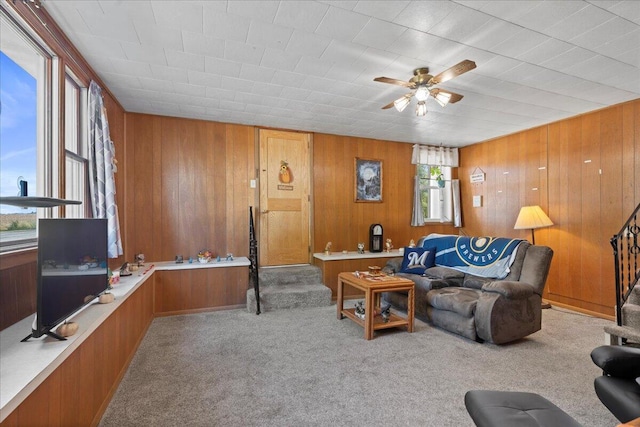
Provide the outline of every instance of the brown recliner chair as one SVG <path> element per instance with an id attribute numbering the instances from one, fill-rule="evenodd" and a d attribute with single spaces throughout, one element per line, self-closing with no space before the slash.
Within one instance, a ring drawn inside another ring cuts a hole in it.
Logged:
<path id="1" fill-rule="evenodd" d="M 518 256 L 522 257 L 521 266 L 514 265 L 510 274 L 503 280 L 481 280 L 466 276 L 462 287 L 448 287 L 432 290 L 427 293 L 428 315 L 430 321 L 435 325 L 475 340 L 501 344 L 520 339 L 541 329 L 541 309 L 542 293 L 545 286 L 553 252 L 549 247 L 524 244 L 518 250 Z"/>

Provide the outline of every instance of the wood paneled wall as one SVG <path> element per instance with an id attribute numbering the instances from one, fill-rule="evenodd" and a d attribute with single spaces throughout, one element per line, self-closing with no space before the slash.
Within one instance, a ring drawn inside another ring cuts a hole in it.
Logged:
<path id="1" fill-rule="evenodd" d="M 224 268 L 216 268 L 158 271 L 154 272 L 155 287 L 154 292 L 154 315 L 159 316 L 193 313 L 203 311 L 218 310 L 242 307 L 246 302 L 246 294 L 248 286 L 248 267 L 226 267 Z"/>
<path id="2" fill-rule="evenodd" d="M 36 312 L 37 278 L 37 266 L 36 257 L 37 250 L 32 250 L 25 253 L 12 255 L 13 256 L 3 255 L 0 259 L 0 331 L 32 314 Z"/>
<path id="3" fill-rule="evenodd" d="M 124 212 L 121 217 L 125 225 L 125 258 L 131 261 L 135 253 L 143 252 L 148 260 L 173 260 L 176 254 L 195 257 L 198 251 L 206 248 L 212 250 L 215 255 L 225 256 L 230 252 L 237 256 L 248 256 L 248 241 L 249 207 L 255 203 L 255 189 L 250 189 L 250 180 L 255 177 L 254 145 L 255 131 L 253 127 L 195 120 L 126 113 L 126 169 Z"/>
<path id="4" fill-rule="evenodd" d="M 249 188 L 249 181 L 255 178 L 255 128 L 248 126 L 128 113 L 126 118 L 125 251 L 128 260 L 137 252 L 144 252 L 148 260 L 172 260 L 177 253 L 187 257 L 206 247 L 221 255 L 231 252 L 240 256 L 248 254 L 248 207 L 257 203 L 255 189 Z M 417 227 L 410 227 L 414 168 L 410 163 L 412 146 L 408 144 L 315 133 L 313 145 L 313 252 L 321 252 L 328 241 L 332 241 L 334 250 L 356 250 L 357 242 L 368 242 L 369 224 L 382 223 L 385 237 L 391 238 L 397 248 L 430 232 L 456 233 L 451 225 L 436 224 Z M 354 166 L 355 156 L 383 160 L 383 203 L 355 203 L 354 198 Z"/>
<path id="5" fill-rule="evenodd" d="M 610 239 L 621 227 L 640 201 L 640 99 L 461 149 L 460 170 L 464 230 L 471 235 L 492 235 L 531 238 L 530 230 L 513 230 L 520 206 L 539 204 L 554 223 L 553 227 L 535 231 L 536 243 L 550 246 L 555 251 L 545 296 L 549 301 L 608 316 L 613 316 L 615 307 L 614 263 Z M 486 182 L 472 185 L 467 177 L 477 168 L 486 171 Z M 475 209 L 471 203 L 473 195 L 483 195 L 483 206 Z"/>
<path id="6" fill-rule="evenodd" d="M 315 134 L 313 145 L 313 190 L 314 194 L 313 221 L 314 243 L 312 252 L 322 252 L 327 242 L 331 241 L 333 251 L 357 250 L 357 242 L 365 242 L 365 248 L 369 247 L 369 228 L 371 224 L 379 223 L 383 226 L 384 238 L 391 238 L 395 247 L 407 246 L 410 239 L 416 239 L 430 233 L 450 233 L 457 234 L 457 230 L 449 224 L 431 224 L 420 227 L 411 227 L 413 196 L 413 178 L 416 172 L 415 166 L 411 164 L 412 144 L 325 134 Z M 383 170 L 382 203 L 355 203 L 355 157 L 382 160 Z"/>

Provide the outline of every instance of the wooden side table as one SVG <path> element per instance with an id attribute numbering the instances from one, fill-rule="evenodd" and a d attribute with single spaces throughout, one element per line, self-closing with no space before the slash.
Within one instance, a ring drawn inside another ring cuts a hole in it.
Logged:
<path id="1" fill-rule="evenodd" d="M 343 272 L 338 275 L 337 318 L 341 319 L 345 316 L 364 327 L 364 335 L 366 340 L 371 340 L 375 330 L 406 326 L 408 332 L 413 332 L 414 316 L 414 291 L 415 285 L 413 281 L 403 278 L 384 275 L 373 276 L 367 273 Z M 375 316 L 375 310 L 380 308 L 380 293 L 391 291 L 408 291 L 407 314 L 406 318 L 391 313 L 388 321 L 384 322 L 381 316 Z M 361 319 L 355 315 L 355 308 L 343 309 L 344 285 L 351 286 L 365 293 L 365 320 Z"/>

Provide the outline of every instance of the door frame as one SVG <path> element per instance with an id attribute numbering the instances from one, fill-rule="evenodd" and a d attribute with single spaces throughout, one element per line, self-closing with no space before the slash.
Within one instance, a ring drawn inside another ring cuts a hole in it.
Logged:
<path id="1" fill-rule="evenodd" d="M 308 150 L 309 172 L 309 212 L 308 216 L 309 230 L 308 264 L 314 265 L 313 248 L 314 250 L 314 184 L 313 161 L 314 133 L 310 132 L 295 130 L 264 127 L 255 127 L 254 140 L 255 184 L 256 182 L 254 201 L 254 226 L 258 243 L 258 266 L 260 267 L 261 250 L 260 246 L 261 228 L 261 216 L 262 209 L 261 202 L 260 167 L 260 132 L 261 130 L 286 132 L 304 134 L 308 135 L 309 146 Z"/>

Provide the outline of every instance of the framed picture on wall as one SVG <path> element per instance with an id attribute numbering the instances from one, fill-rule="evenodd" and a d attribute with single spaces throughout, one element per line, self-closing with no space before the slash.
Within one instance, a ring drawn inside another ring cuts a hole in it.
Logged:
<path id="1" fill-rule="evenodd" d="M 355 157 L 355 202 L 382 202 L 382 186 L 383 182 L 382 169 L 382 160 L 368 159 L 364 159 Z"/>

